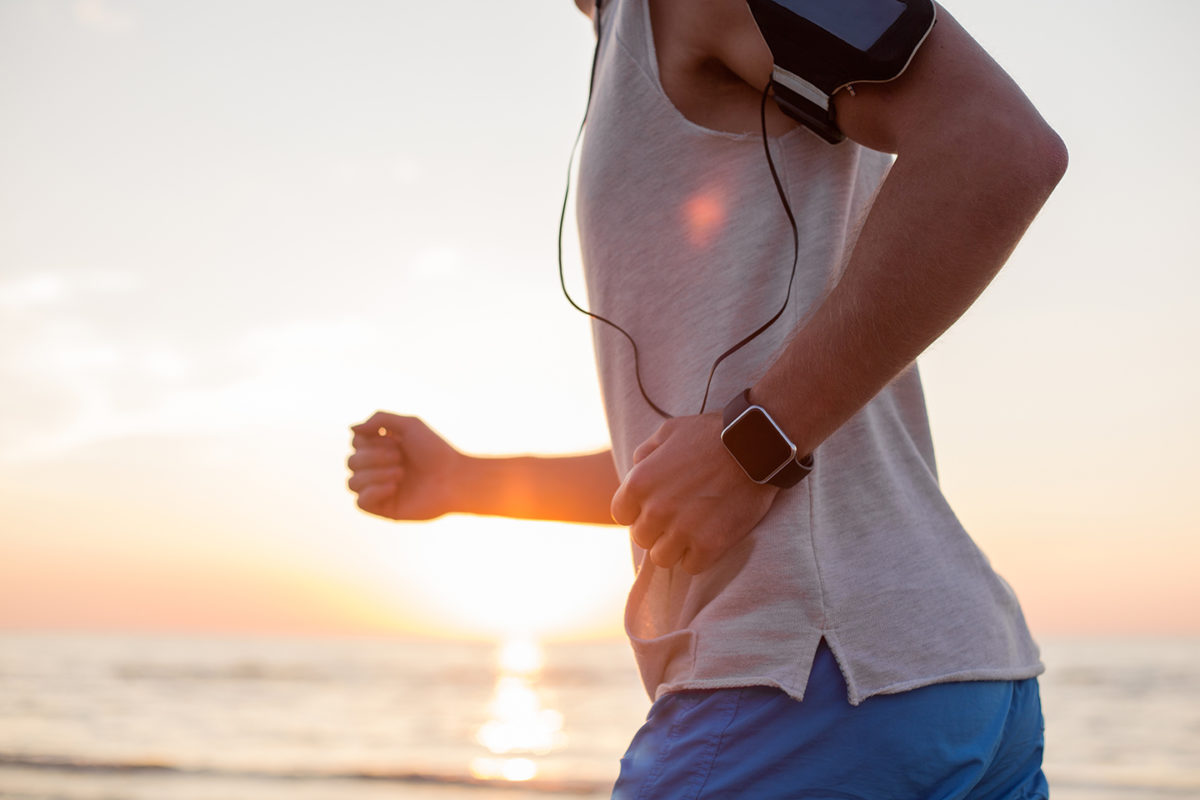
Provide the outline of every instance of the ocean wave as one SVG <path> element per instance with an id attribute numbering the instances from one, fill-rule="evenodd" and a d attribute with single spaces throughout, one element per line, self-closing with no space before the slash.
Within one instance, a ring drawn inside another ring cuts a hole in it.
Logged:
<path id="1" fill-rule="evenodd" d="M 363 768 L 359 769 L 322 771 L 305 770 L 240 769 L 165 763 L 158 761 L 90 761 L 57 756 L 0 752 L 0 768 L 21 768 L 63 773 L 129 775 L 177 775 L 183 778 L 231 778 L 288 781 L 300 780 L 313 781 L 359 781 L 385 784 L 446 786 L 467 789 L 511 789 L 533 794 L 594 796 L 607 794 L 612 783 L 575 779 L 535 778 L 525 781 L 479 778 L 465 773 L 461 774 Z M 1165 781 L 1111 780 L 1051 774 L 1052 789 L 1094 792 L 1096 797 L 1137 792 L 1140 798 L 1196 798 L 1200 792 L 1200 785 L 1189 780 Z"/>
<path id="2" fill-rule="evenodd" d="M 495 680 L 495 672 L 488 666 L 460 667 L 434 665 L 388 669 L 346 665 L 323 666 L 317 665 L 262 663 L 251 660 L 225 664 L 123 663 L 113 666 L 110 675 L 120 681 L 155 683 L 266 683 L 293 684 L 343 684 L 350 680 L 387 681 L 397 686 L 424 685 L 437 681 L 462 686 L 487 686 Z"/>
<path id="3" fill-rule="evenodd" d="M 480 778 L 465 773 L 461 774 L 379 769 L 332 770 L 328 771 L 249 769 L 231 769 L 207 766 L 194 766 L 153 761 L 89 761 L 49 755 L 0 752 L 0 768 L 9 767 L 72 773 L 137 774 L 178 775 L 182 777 L 199 777 L 246 778 L 276 780 L 353 780 L 410 785 L 415 784 L 452 786 L 462 788 L 497 789 L 515 789 L 533 793 L 593 795 L 608 791 L 611 783 L 574 779 L 538 778 L 520 781 Z"/>
<path id="4" fill-rule="evenodd" d="M 253 662 L 240 662 L 232 664 L 212 666 L 161 664 L 119 664 L 113 668 L 113 676 L 123 680 L 183 681 L 265 681 L 313 683 L 337 680 L 342 676 L 325 674 L 319 671 L 302 666 L 287 666 L 260 664 Z"/>

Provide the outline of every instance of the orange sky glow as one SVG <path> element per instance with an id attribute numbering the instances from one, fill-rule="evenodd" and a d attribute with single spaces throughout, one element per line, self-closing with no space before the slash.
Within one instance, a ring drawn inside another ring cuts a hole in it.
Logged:
<path id="1" fill-rule="evenodd" d="M 0 3 L 0 293 L 0 628 L 470 637 L 484 639 L 618 637 L 633 564 L 622 529 L 453 517 L 426 524 L 392 524 L 359 514 L 345 485 L 350 426 L 379 408 L 422 416 L 462 450 L 479 454 L 589 452 L 607 441 L 587 321 L 569 307 L 559 291 L 554 248 L 567 154 L 583 108 L 593 33 L 571 3 L 446 4 L 374 3 L 358 17 L 335 4 L 305 4 L 282 25 L 275 4 L 239 4 L 235 25 L 218 3 Z M 966 527 L 1019 594 L 1035 634 L 1200 634 L 1200 467 L 1200 402 L 1197 207 L 1200 162 L 1156 141 L 1191 142 L 1200 137 L 1200 101 L 1158 77 L 1200 74 L 1200 52 L 1188 37 L 1200 24 L 1200 5 L 1171 1 L 1135 18 L 1102 4 L 960 2 L 951 9 L 1022 86 L 1071 148 L 1070 171 L 993 286 L 921 360 L 943 488 Z M 698 247 L 722 227 L 733 198 L 711 190 L 678 211 Z M 1096 42 L 1126 42 L 1125 68 L 1094 78 Z M 565 271 L 574 295 L 586 297 L 570 224 Z M 445 63 L 447 30 L 480 61 Z M 1154 114 L 1112 114 L 1114 98 L 1131 98 Z"/>

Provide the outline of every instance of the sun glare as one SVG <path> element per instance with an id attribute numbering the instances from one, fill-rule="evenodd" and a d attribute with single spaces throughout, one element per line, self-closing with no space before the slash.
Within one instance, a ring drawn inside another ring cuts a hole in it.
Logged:
<path id="1" fill-rule="evenodd" d="M 529 647 L 519 643 L 532 637 L 612 635 L 619 632 L 623 601 L 632 575 L 626 539 L 619 529 L 486 518 L 453 517 L 424 524 L 415 538 L 416 547 L 391 540 L 396 551 L 379 574 L 382 590 L 397 597 L 397 607 L 412 606 L 419 601 L 424 613 L 411 623 L 436 635 L 499 638 L 515 644 L 502 657 L 513 664 L 532 658 Z"/>
<path id="2" fill-rule="evenodd" d="M 530 780 L 537 775 L 537 765 L 532 757 L 545 755 L 564 746 L 566 741 L 562 714 L 557 710 L 544 707 L 536 688 L 537 679 L 544 660 L 540 646 L 530 639 L 514 639 L 503 643 L 498 654 L 498 677 L 489 707 L 490 717 L 478 730 L 475 739 L 493 755 L 474 759 L 469 767 L 476 778 L 516 781 Z"/>
<path id="3" fill-rule="evenodd" d="M 491 780 L 499 779 L 516 782 L 532 780 L 537 774 L 537 766 L 533 760 L 525 758 L 478 758 L 472 761 L 470 769 L 473 776 L 478 779 Z"/>
<path id="4" fill-rule="evenodd" d="M 498 658 L 499 666 L 502 672 L 512 674 L 529 674 L 539 672 L 543 665 L 544 661 L 541 649 L 536 642 L 530 639 L 511 639 L 504 642 L 500 650 Z"/>
<path id="5" fill-rule="evenodd" d="M 696 194 L 687 200 L 684 207 L 684 213 L 688 235 L 693 245 L 703 247 L 708 245 L 724 226 L 727 214 L 724 192 L 717 188 L 712 188 Z"/>

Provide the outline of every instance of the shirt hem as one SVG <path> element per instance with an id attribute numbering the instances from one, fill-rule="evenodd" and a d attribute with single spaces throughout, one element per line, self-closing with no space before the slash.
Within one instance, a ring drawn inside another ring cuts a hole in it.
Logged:
<path id="1" fill-rule="evenodd" d="M 1045 672 L 1045 664 L 1038 663 L 1010 668 L 967 669 L 888 684 L 881 687 L 864 690 L 847 682 L 849 705 L 857 706 L 870 697 L 879 695 L 896 694 L 942 683 L 985 681 L 1016 681 L 1037 677 Z M 779 689 L 798 701 L 803 701 L 806 685 L 798 687 L 783 681 L 765 676 L 697 679 L 687 679 L 661 684 L 655 690 L 654 697 L 656 701 L 666 694 L 683 691 L 740 688 L 762 686 Z"/>

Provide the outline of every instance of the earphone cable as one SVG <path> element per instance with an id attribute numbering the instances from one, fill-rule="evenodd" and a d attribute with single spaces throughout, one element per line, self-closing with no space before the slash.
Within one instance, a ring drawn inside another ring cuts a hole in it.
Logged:
<path id="1" fill-rule="evenodd" d="M 703 414 L 706 406 L 712 381 L 718 366 L 724 359 L 733 354 L 757 337 L 778 320 L 785 310 L 789 302 L 798 263 L 798 226 L 773 160 L 770 150 L 766 126 L 766 105 L 771 85 L 769 82 L 763 91 L 760 106 L 760 118 L 762 139 L 767 162 L 779 197 L 791 228 L 793 240 L 793 261 L 784 300 L 778 311 L 761 326 L 718 357 L 712 366 L 699 413 Z"/>
<path id="2" fill-rule="evenodd" d="M 564 295 L 571 306 L 588 317 L 608 325 L 620 333 L 629 341 L 633 351 L 635 380 L 642 396 L 652 410 L 665 420 L 674 417 L 654 402 L 647 393 L 640 374 L 640 361 L 637 343 L 625 329 L 610 320 L 583 307 L 572 298 L 566 286 L 563 258 L 563 235 L 571 185 L 571 175 L 577 151 L 589 115 L 599 53 L 601 29 L 600 0 L 595 3 L 597 44 L 593 54 L 587 102 L 569 157 L 566 182 L 559 223 L 557 249 L 560 284 Z M 784 301 L 774 315 L 757 329 L 720 355 L 714 362 L 709 374 L 698 415 L 704 413 L 717 368 L 723 361 L 760 335 L 781 317 L 789 302 L 798 263 L 798 227 L 770 151 L 766 125 L 766 105 L 771 85 L 769 81 L 763 91 L 760 106 L 760 118 L 762 139 L 767 161 L 773 181 L 791 227 L 793 242 L 793 260 Z"/>
<path id="3" fill-rule="evenodd" d="M 595 2 L 597 44 L 593 54 L 589 83 L 589 91 L 584 114 L 571 149 L 567 168 L 566 185 L 560 215 L 557 242 L 558 265 L 561 288 L 570 305 L 590 318 L 603 322 L 621 333 L 630 343 L 633 349 L 635 377 L 639 390 L 646 401 L 655 412 L 664 419 L 669 419 L 673 416 L 661 408 L 649 398 L 641 379 L 639 353 L 636 341 L 629 333 L 620 326 L 604 317 L 592 312 L 578 304 L 571 296 L 566 285 L 563 261 L 563 235 L 571 185 L 571 175 L 577 150 L 588 118 L 599 53 L 601 32 L 601 21 L 600 0 Z"/>

